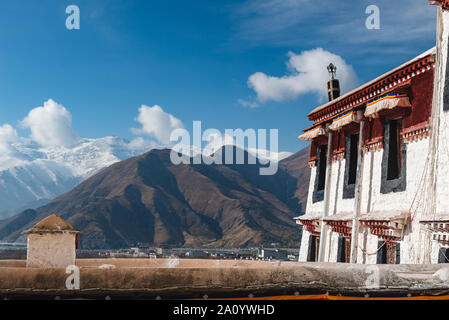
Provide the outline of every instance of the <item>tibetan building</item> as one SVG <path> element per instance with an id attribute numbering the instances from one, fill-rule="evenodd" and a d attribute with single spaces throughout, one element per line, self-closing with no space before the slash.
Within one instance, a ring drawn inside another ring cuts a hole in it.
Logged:
<path id="1" fill-rule="evenodd" d="M 411 264 L 449 262 L 449 69 L 448 58 L 449 42 L 449 0 L 429 2 L 438 6 L 437 43 L 436 47 L 350 92 L 340 97 L 338 82 L 334 77 L 335 67 L 330 65 L 331 79 L 328 84 L 330 101 L 309 113 L 308 117 L 313 123 L 299 138 L 311 142 L 309 163 L 311 174 L 306 214 L 295 219 L 303 231 L 299 261 L 346 262 L 372 264 Z"/>

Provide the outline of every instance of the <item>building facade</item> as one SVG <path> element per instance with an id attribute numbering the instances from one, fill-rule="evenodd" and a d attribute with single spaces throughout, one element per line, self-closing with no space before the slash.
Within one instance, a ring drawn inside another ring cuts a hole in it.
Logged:
<path id="1" fill-rule="evenodd" d="M 303 230 L 299 261 L 352 262 L 370 264 L 397 263 L 410 264 L 449 262 L 449 160 L 449 144 L 447 139 L 449 134 L 449 67 L 448 60 L 449 18 L 449 1 L 430 1 L 438 6 L 437 43 L 436 47 L 341 97 L 330 97 L 331 101 L 313 110 L 308 116 L 313 123 L 299 138 L 312 142 L 309 163 L 311 174 L 306 214 L 295 219 Z"/>

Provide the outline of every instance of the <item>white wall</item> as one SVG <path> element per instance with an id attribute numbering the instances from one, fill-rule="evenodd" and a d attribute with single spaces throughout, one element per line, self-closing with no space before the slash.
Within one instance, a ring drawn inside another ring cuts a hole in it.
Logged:
<path id="1" fill-rule="evenodd" d="M 401 242 L 401 263 L 438 263 L 438 249 L 443 245 L 431 239 L 431 233 L 420 223 L 421 219 L 431 220 L 437 216 L 449 216 L 449 111 L 443 111 L 444 101 L 444 96 L 449 90 L 445 80 L 449 77 L 446 73 L 448 68 L 449 34 L 449 11 L 439 9 L 439 21 L 437 39 L 437 62 L 435 72 L 438 81 L 435 83 L 434 104 L 441 111 L 437 118 L 440 122 L 438 134 L 437 150 L 429 152 L 429 138 L 407 143 L 407 191 L 387 194 L 380 194 L 381 176 L 381 168 L 383 149 L 365 154 L 364 161 L 363 180 L 361 200 L 361 214 L 378 211 L 407 211 L 411 210 L 413 218 Z M 332 165 L 332 176 L 330 182 L 330 215 L 353 210 L 354 199 L 342 199 L 345 159 L 334 161 Z M 436 198 L 434 202 L 430 196 L 433 192 L 431 180 L 424 181 L 423 188 L 419 189 L 426 163 L 429 154 L 436 154 Z M 359 244 L 368 252 L 376 251 L 378 239 L 366 230 L 360 229 Z M 307 208 L 306 213 L 323 212 L 323 202 L 312 203 L 312 196 L 317 168 L 312 168 Z M 357 259 L 361 263 L 376 263 L 376 255 L 367 255 L 359 250 Z M 337 237 L 331 236 L 329 246 L 333 248 Z M 330 261 L 334 260 L 333 254 L 328 252 L 326 256 Z M 431 209 L 435 204 L 435 212 Z"/>
<path id="2" fill-rule="evenodd" d="M 76 245 L 75 243 L 76 235 L 72 233 L 49 233 L 41 234 L 33 233 L 28 235 L 27 263 L 27 267 L 46 268 L 65 268 L 69 265 L 74 265 L 76 257 Z"/>
<path id="3" fill-rule="evenodd" d="M 449 11 L 442 11 L 441 21 L 443 25 L 443 32 L 441 38 L 441 47 L 439 52 L 436 53 L 440 55 L 442 64 L 440 66 L 439 70 L 442 74 L 441 79 L 439 82 L 439 86 L 440 90 L 437 90 L 435 98 L 436 97 L 440 110 L 440 126 L 439 137 L 438 154 L 437 191 L 437 207 L 436 209 L 437 213 L 449 213 L 449 151 L 449 141 L 447 140 L 449 137 L 449 111 L 443 111 L 444 81 L 449 75 L 445 74 L 448 57 L 449 23 Z"/>
<path id="4" fill-rule="evenodd" d="M 384 194 L 380 193 L 381 181 L 381 168 L 384 149 L 365 153 L 363 171 L 363 181 L 361 197 L 361 214 L 383 211 L 410 211 L 413 200 L 420 196 L 418 187 L 422 178 L 428 151 L 429 138 L 423 138 L 406 144 L 407 151 L 406 178 L 407 185 L 405 192 L 395 192 Z M 332 168 L 330 184 L 330 215 L 346 212 L 353 212 L 354 199 L 342 199 L 345 169 L 345 159 L 332 161 Z M 401 263 L 418 263 L 418 258 L 423 256 L 425 248 L 416 245 L 423 236 L 420 231 L 422 227 L 419 222 L 422 211 L 416 210 L 412 226 L 412 232 L 408 232 L 401 243 Z M 377 251 L 378 237 L 369 233 L 368 229 L 360 228 L 359 245 L 368 253 L 373 253 Z M 313 203 L 312 198 L 317 168 L 313 166 L 311 174 L 306 214 L 323 213 L 323 201 Z M 335 262 L 337 258 L 338 234 L 331 233 L 327 238 L 326 261 Z M 358 257 L 358 263 L 376 264 L 377 254 L 365 254 L 359 248 Z M 302 255 L 307 257 L 308 237 L 309 233 L 303 231 L 303 241 L 300 249 L 306 252 Z"/>
<path id="5" fill-rule="evenodd" d="M 309 245 L 309 238 L 311 234 L 304 226 L 302 232 L 302 237 L 301 241 L 300 250 L 298 261 L 301 262 L 306 262 L 307 260 L 308 251 Z"/>
<path id="6" fill-rule="evenodd" d="M 406 144 L 407 152 L 407 186 L 406 191 L 383 194 L 380 193 L 381 180 L 381 167 L 382 163 L 383 149 L 376 151 L 366 153 L 364 157 L 363 179 L 361 201 L 361 214 L 377 211 L 408 211 L 415 195 L 424 169 L 424 164 L 427 158 L 428 142 L 428 138 L 426 138 Z M 345 159 L 336 161 L 332 161 L 332 173 L 330 183 L 330 215 L 345 212 L 352 212 L 354 207 L 354 199 L 342 199 L 345 168 Z M 317 168 L 313 166 L 311 174 L 306 214 L 322 212 L 323 208 L 323 201 L 312 203 L 312 196 Z"/>

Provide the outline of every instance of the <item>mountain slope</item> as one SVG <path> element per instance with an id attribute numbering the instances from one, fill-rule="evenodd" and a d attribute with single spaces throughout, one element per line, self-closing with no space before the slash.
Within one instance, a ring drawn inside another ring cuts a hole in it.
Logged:
<path id="1" fill-rule="evenodd" d="M 309 185 L 310 179 L 310 170 L 308 166 L 308 162 L 310 151 L 310 147 L 305 147 L 307 148 L 302 149 L 296 153 L 280 162 L 279 166 L 296 179 L 294 198 L 296 200 L 301 204 L 301 208 L 298 208 L 297 211 L 305 212 L 306 208 L 308 192 Z"/>
<path id="2" fill-rule="evenodd" d="M 0 210 L 0 217 L 7 217 L 17 213 L 26 208 L 35 208 L 72 189 L 82 181 L 100 170 L 114 163 L 142 153 L 148 150 L 148 146 L 136 146 L 126 140 L 115 137 L 107 137 L 96 139 L 82 139 L 75 145 L 69 148 L 61 147 L 42 147 L 31 141 L 21 140 L 11 146 L 13 153 L 6 155 L 0 155 L 0 202 L 2 206 Z"/>
<path id="3" fill-rule="evenodd" d="M 36 210 L 28 210 L 14 217 L 0 222 L 0 238 L 6 241 L 24 240 L 20 232 L 52 213 L 57 213 L 82 232 L 81 241 L 81 248 L 115 248 L 133 245 L 137 243 L 184 246 L 243 247 L 277 242 L 287 245 L 298 246 L 300 239 L 300 232 L 292 218 L 299 213 L 294 211 L 299 207 L 294 197 L 298 181 L 281 166 L 277 174 L 272 176 L 259 176 L 259 165 L 173 165 L 170 160 L 170 150 L 153 150 L 145 154 L 114 164 L 88 179 L 71 191 L 58 197 L 48 204 Z"/>

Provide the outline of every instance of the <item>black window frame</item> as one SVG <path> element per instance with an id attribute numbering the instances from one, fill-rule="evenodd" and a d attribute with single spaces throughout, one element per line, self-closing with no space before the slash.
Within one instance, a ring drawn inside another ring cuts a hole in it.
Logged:
<path id="1" fill-rule="evenodd" d="M 399 120 L 384 120 L 384 147 L 382 160 L 381 177 L 381 188 L 380 193 L 385 194 L 395 192 L 402 192 L 406 190 L 406 144 L 401 141 L 400 130 L 403 126 L 402 124 L 403 120 L 399 118 Z M 395 138 L 396 135 L 392 135 L 390 130 L 392 126 L 391 122 L 396 121 L 397 142 L 398 146 L 398 154 L 397 154 L 400 158 L 400 172 L 398 177 L 394 179 L 389 178 L 389 164 L 391 163 L 390 154 L 391 137 Z"/>
<path id="2" fill-rule="evenodd" d="M 355 188 L 357 180 L 357 170 L 358 152 L 359 134 L 347 134 L 345 137 L 346 142 L 345 153 L 345 169 L 343 189 L 343 199 L 351 199 L 355 197 Z"/>
<path id="3" fill-rule="evenodd" d="M 449 77 L 446 76 L 444 80 L 443 103 L 443 111 L 447 112 L 448 110 L 449 112 Z M 447 63 L 446 64 L 446 75 L 449 74 L 449 63 Z M 449 62 L 449 59 L 447 58 L 445 59 Z M 449 52 L 449 47 L 448 49 L 448 54 Z"/>
<path id="4" fill-rule="evenodd" d="M 307 258 L 307 262 L 315 262 L 318 260 L 317 253 L 317 242 L 318 237 L 312 234 L 310 234 L 309 237 L 308 251 Z"/>
<path id="5" fill-rule="evenodd" d="M 312 197 L 312 202 L 315 203 L 324 200 L 324 192 L 326 180 L 327 162 L 327 143 L 322 145 L 318 145 L 317 148 L 316 172 L 315 176 L 314 189 Z M 320 184 L 324 184 L 323 188 L 321 188 Z"/>
<path id="6" fill-rule="evenodd" d="M 350 240 L 346 238 L 342 235 L 339 235 L 338 241 L 337 256 L 337 262 L 340 263 L 349 263 L 349 256 L 350 252 L 347 252 L 347 245 L 349 240 L 349 248 L 350 246 Z"/>
<path id="7" fill-rule="evenodd" d="M 377 259 L 376 263 L 379 264 L 386 264 L 388 263 L 387 258 L 387 248 L 386 244 L 383 240 L 379 240 L 378 243 Z M 395 242 L 395 259 L 394 264 L 400 264 L 400 242 Z"/>
<path id="8" fill-rule="evenodd" d="M 438 260 L 438 264 L 447 263 L 449 263 L 449 248 L 445 247 L 440 247 L 439 250 Z"/>

